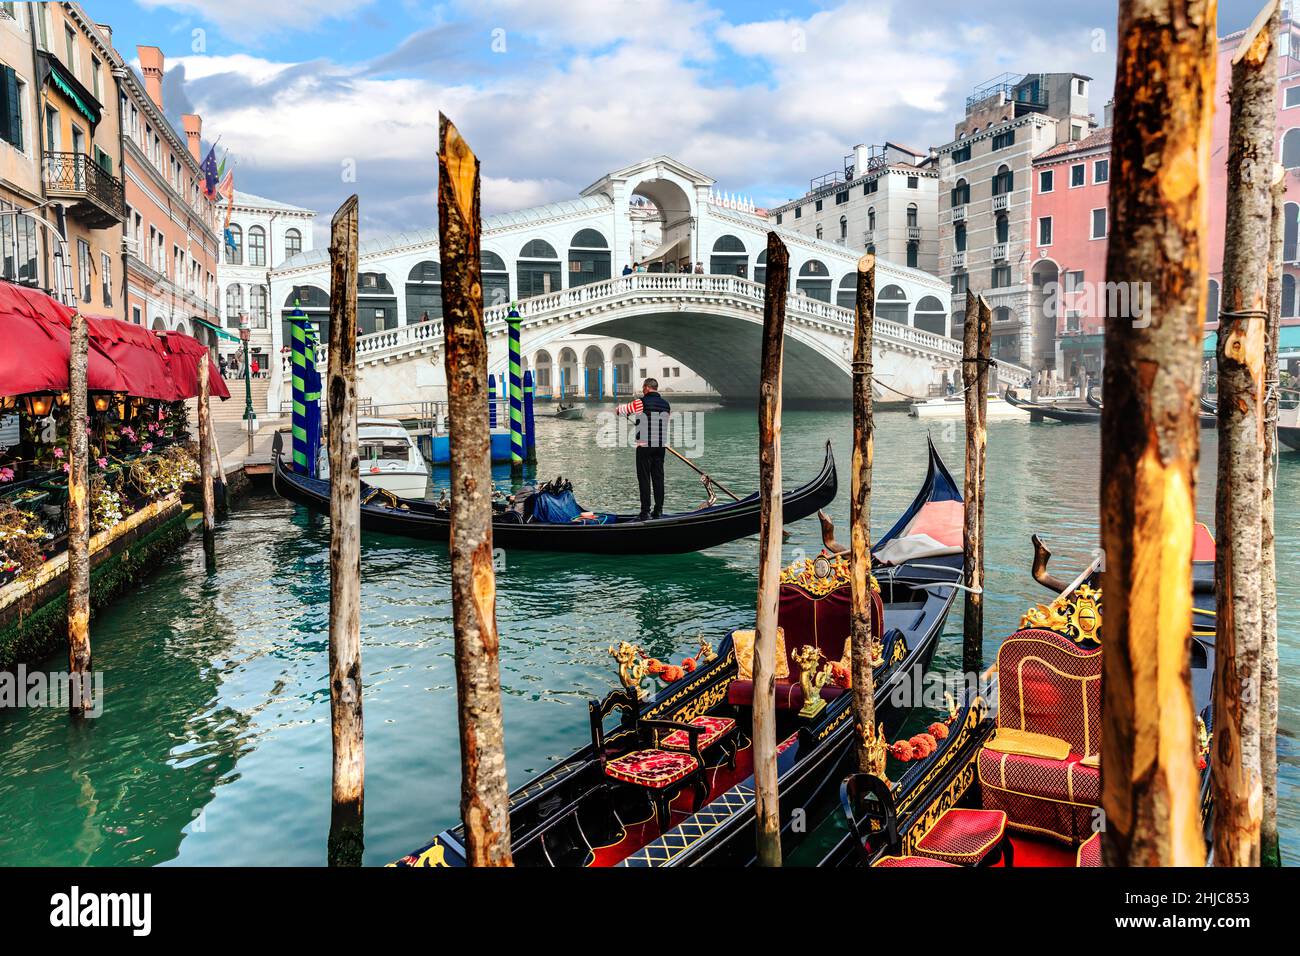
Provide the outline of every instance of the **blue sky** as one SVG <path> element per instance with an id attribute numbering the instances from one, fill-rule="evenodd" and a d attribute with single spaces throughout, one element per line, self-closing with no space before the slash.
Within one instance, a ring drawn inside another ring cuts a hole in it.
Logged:
<path id="1" fill-rule="evenodd" d="M 1115 3 L 1006 1 L 993 6 L 958 0 L 832 0 L 769 5 L 727 0 L 456 0 L 433 4 L 402 0 L 136 0 L 127 3 L 85 4 L 92 16 L 112 22 L 117 48 L 131 60 L 136 44 L 159 45 L 167 56 L 166 100 L 169 113 L 195 110 L 204 116 L 206 136 L 232 151 L 238 188 L 330 213 L 353 190 L 361 196 L 363 229 L 373 232 L 432 226 L 436 120 L 439 109 L 454 119 L 483 161 L 485 213 L 571 197 L 605 172 L 665 152 L 718 179 L 718 188 L 747 195 L 763 206 L 802 194 L 810 177 L 836 169 L 854 144 L 895 140 L 920 148 L 949 140 L 967 91 L 1000 72 L 1074 70 L 1094 77 L 1092 107 L 1099 116 L 1113 84 Z M 1230 0 L 1220 12 L 1220 33 L 1244 27 L 1258 7 Z"/>

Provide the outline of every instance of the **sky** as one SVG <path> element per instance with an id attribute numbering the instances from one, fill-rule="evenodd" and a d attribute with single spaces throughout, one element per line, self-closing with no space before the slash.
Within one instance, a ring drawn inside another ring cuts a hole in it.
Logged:
<path id="1" fill-rule="evenodd" d="M 436 139 L 439 110 L 451 117 L 481 160 L 483 212 L 490 214 L 572 197 L 604 174 L 647 157 L 666 153 L 716 179 L 718 187 L 768 207 L 803 194 L 811 178 L 840 168 L 854 144 L 895 141 L 920 149 L 949 141 L 969 91 L 1000 73 L 1074 71 L 1092 77 L 1091 106 L 1099 119 L 1113 87 L 1116 3 L 1006 0 L 995 5 L 958 0 L 843 0 L 747 3 L 736 0 L 344 0 L 92 0 L 83 4 L 94 18 L 112 23 L 116 47 L 131 62 L 137 43 L 159 46 L 166 54 L 165 107 L 175 122 L 183 111 L 202 114 L 205 140 L 234 163 L 236 188 L 321 212 L 318 229 L 352 192 L 360 196 L 363 234 L 435 227 Z M 1219 33 L 1245 28 L 1258 8 L 1254 0 L 1220 3 Z"/>

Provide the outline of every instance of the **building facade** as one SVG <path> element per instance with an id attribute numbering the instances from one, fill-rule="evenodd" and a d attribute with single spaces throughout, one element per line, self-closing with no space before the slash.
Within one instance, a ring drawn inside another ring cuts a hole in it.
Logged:
<path id="1" fill-rule="evenodd" d="M 525 351 L 523 368 L 533 372 L 536 392 L 539 398 L 588 401 L 610 398 L 631 397 L 640 393 L 640 385 L 647 378 L 656 378 L 661 393 L 670 397 L 716 397 L 716 392 L 701 376 L 675 358 L 646 345 L 607 336 L 576 334 L 564 338 L 546 348 Z"/>
<path id="2" fill-rule="evenodd" d="M 248 317 L 250 358 L 258 358 L 259 368 L 268 368 L 287 338 L 281 340 L 272 327 L 270 301 L 272 271 L 286 261 L 313 251 L 314 211 L 235 190 L 229 228 L 231 243 L 223 242 L 221 259 L 217 271 L 217 286 L 226 328 L 237 335 L 243 318 Z M 376 312 L 392 313 L 376 275 L 358 283 L 358 322 L 374 330 Z M 305 293 L 300 305 L 319 321 L 323 313 L 314 290 Z M 221 352 L 234 352 L 242 347 L 224 340 L 218 344 Z M 225 219 L 225 200 L 218 203 L 219 230 Z M 296 299 L 285 302 L 283 313 L 292 313 Z M 325 295 L 323 315 L 328 316 L 328 299 Z M 276 323 L 278 327 L 281 310 L 277 310 Z"/>
<path id="3" fill-rule="evenodd" d="M 950 285 L 954 329 L 963 329 L 966 290 L 984 293 L 993 310 L 993 356 L 1025 365 L 1040 373 L 1054 368 L 1056 323 L 1034 319 L 1033 265 L 1034 240 L 1032 172 L 1034 158 L 1056 145 L 1086 138 L 1095 124 L 1088 110 L 1089 78 L 1076 74 L 1001 75 L 976 89 L 967 99 L 964 118 L 956 124 L 952 141 L 937 149 L 940 180 L 939 209 L 939 273 Z"/>
<path id="4" fill-rule="evenodd" d="M 137 47 L 143 80 L 118 57 L 119 106 L 123 124 L 122 148 L 125 179 L 126 221 L 121 255 L 126 279 L 125 319 L 161 331 L 180 331 L 210 342 L 216 341 L 208 326 L 220 324 L 217 294 L 218 245 L 215 201 L 205 194 L 201 147 L 201 117 L 184 115 L 184 132 L 178 132 L 166 118 L 162 96 L 164 57 L 158 47 Z"/>
<path id="5" fill-rule="evenodd" d="M 928 152 L 923 153 L 888 141 L 883 145 L 859 145 L 845 158 L 843 169 L 812 179 L 807 195 L 768 210 L 769 219 L 775 224 L 807 236 L 836 243 L 856 253 L 872 252 L 881 258 L 930 273 L 937 271 L 939 246 L 937 229 L 939 174 Z"/>
<path id="6" fill-rule="evenodd" d="M 0 4 L 0 215 L 0 246 L 3 252 L 3 279 L 39 288 L 47 288 L 48 265 L 41 251 L 48 239 L 28 215 L 12 215 L 15 210 L 32 210 L 43 201 L 39 134 L 32 36 L 32 5 L 17 3 Z"/>

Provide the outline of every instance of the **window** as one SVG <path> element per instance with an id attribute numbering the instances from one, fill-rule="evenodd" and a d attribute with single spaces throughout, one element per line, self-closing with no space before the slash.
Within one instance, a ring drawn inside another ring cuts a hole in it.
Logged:
<path id="1" fill-rule="evenodd" d="M 23 127 L 24 123 L 22 109 L 23 103 L 24 85 L 11 67 L 0 65 L 0 137 L 19 151 L 24 149 Z"/>
<path id="2" fill-rule="evenodd" d="M 971 157 L 971 150 L 970 143 L 952 151 L 952 161 L 954 164 L 968 162 Z"/>
<path id="3" fill-rule="evenodd" d="M 96 58 L 92 56 L 91 61 L 91 70 L 92 92 L 96 99 L 102 100 L 101 79 L 100 73 L 101 69 L 100 61 Z"/>
<path id="4" fill-rule="evenodd" d="M 958 180 L 951 192 L 951 205 L 956 206 L 968 204 L 970 200 L 970 190 L 969 183 L 963 178 Z"/>
<path id="5" fill-rule="evenodd" d="M 849 199 L 849 193 L 846 189 L 837 193 L 835 197 L 835 203 L 839 205 L 847 203 Z"/>
<path id="6" fill-rule="evenodd" d="M 1008 129 L 993 136 L 991 149 L 996 151 L 1013 145 L 1015 140 L 1015 129 Z"/>
<path id="7" fill-rule="evenodd" d="M 839 222 L 839 231 L 840 233 L 839 237 L 842 242 L 847 240 L 848 226 L 847 217 L 841 215 Z"/>
<path id="8" fill-rule="evenodd" d="M 87 303 L 91 303 L 92 283 L 92 273 L 91 250 L 89 243 L 82 239 L 78 239 L 77 243 L 78 251 L 78 266 L 82 300 Z"/>
<path id="9" fill-rule="evenodd" d="M 864 195 L 869 195 L 877 192 L 879 183 L 878 179 L 874 179 L 865 183 L 863 191 Z"/>
<path id="10" fill-rule="evenodd" d="M 1000 166 L 992 181 L 992 191 L 994 196 L 1012 193 L 1014 186 L 1014 175 L 1008 166 L 1004 164 Z"/>
<path id="11" fill-rule="evenodd" d="M 913 228 L 918 226 L 918 212 L 916 204 L 909 204 L 906 211 L 906 223 L 909 228 Z"/>
<path id="12" fill-rule="evenodd" d="M 35 223 L 29 215 L 0 217 L 0 255 L 3 261 L 3 275 L 5 279 L 29 285 L 39 285 L 38 260 L 38 241 Z M 0 202 L 0 208 L 12 209 L 11 204 Z"/>
<path id="13" fill-rule="evenodd" d="M 816 226 L 816 239 L 823 239 L 823 229 L 822 224 L 818 223 Z"/>
<path id="14" fill-rule="evenodd" d="M 815 203 L 815 211 L 821 212 L 823 208 L 823 200 L 819 199 Z"/>
<path id="15" fill-rule="evenodd" d="M 1080 331 L 1080 325 L 1081 313 L 1075 310 L 1071 310 L 1066 313 L 1066 332 L 1076 332 Z"/>
<path id="16" fill-rule="evenodd" d="M 101 253 L 101 271 L 102 289 L 104 305 L 108 306 L 112 306 L 112 269 L 110 256 L 106 253 Z"/>
<path id="17" fill-rule="evenodd" d="M 1086 95 L 1086 81 L 1082 79 L 1076 79 L 1075 83 L 1076 87 L 1076 93 L 1081 96 Z"/>
<path id="18" fill-rule="evenodd" d="M 1049 169 L 1045 170 L 1041 170 L 1039 174 L 1039 193 L 1049 193 L 1053 191 L 1054 170 Z"/>
<path id="19" fill-rule="evenodd" d="M 1038 221 L 1038 244 L 1041 246 L 1047 246 L 1052 244 L 1052 217 L 1040 217 Z"/>
<path id="20" fill-rule="evenodd" d="M 1085 273 L 1081 270 L 1067 272 L 1065 278 L 1065 293 L 1072 293 L 1076 292 L 1083 288 L 1085 277 Z"/>
<path id="21" fill-rule="evenodd" d="M 968 290 L 969 285 L 968 274 L 964 272 L 953 273 L 951 280 L 951 286 L 952 294 L 957 295 L 965 294 Z"/>
<path id="22" fill-rule="evenodd" d="M 1070 188 L 1085 186 L 1085 164 L 1075 164 L 1070 167 Z"/>
<path id="23" fill-rule="evenodd" d="M 59 120 L 59 110 L 47 104 L 45 108 L 45 138 L 46 148 L 51 152 L 61 152 L 61 126 Z"/>
<path id="24" fill-rule="evenodd" d="M 226 265 L 243 265 L 243 235 L 241 227 L 233 222 L 229 229 L 229 239 L 225 247 Z"/>
<path id="25" fill-rule="evenodd" d="M 267 288 L 262 285 L 251 285 L 249 292 L 249 302 L 250 324 L 253 329 L 265 329 L 267 325 Z"/>
<path id="26" fill-rule="evenodd" d="M 954 227 L 954 250 L 957 252 L 965 252 L 967 244 L 967 230 L 965 222 L 959 222 Z"/>
<path id="27" fill-rule="evenodd" d="M 783 214 L 777 212 L 776 218 L 776 222 L 779 226 L 783 221 Z"/>
<path id="28" fill-rule="evenodd" d="M 915 241 L 909 241 L 907 245 L 906 256 L 906 265 L 910 268 L 918 268 L 918 261 L 919 243 Z"/>
<path id="29" fill-rule="evenodd" d="M 137 325 L 142 325 L 142 317 L 141 308 L 138 306 L 132 306 L 132 322 Z"/>
<path id="30" fill-rule="evenodd" d="M 1107 210 L 1103 207 L 1098 209 L 1093 209 L 1091 215 L 1091 239 L 1098 239 L 1105 238 L 1107 229 Z"/>
<path id="31" fill-rule="evenodd" d="M 907 176 L 907 188 L 911 189 L 915 189 L 919 188 L 919 177 L 915 176 Z"/>
<path id="32" fill-rule="evenodd" d="M 66 63 L 69 69 L 76 73 L 76 35 L 71 26 L 65 25 Z"/>
<path id="33" fill-rule="evenodd" d="M 1281 158 L 1283 166 L 1290 170 L 1300 167 L 1300 129 L 1288 129 L 1283 136 Z"/>
<path id="34" fill-rule="evenodd" d="M 1005 213 L 997 215 L 995 222 L 995 234 L 997 243 L 1005 243 L 1009 242 L 1009 220 Z"/>
<path id="35" fill-rule="evenodd" d="M 991 288 L 1003 288 L 1011 285 L 1011 267 L 1008 265 L 993 266 L 991 277 Z"/>
<path id="36" fill-rule="evenodd" d="M 867 224 L 867 229 L 873 231 L 876 227 L 876 212 L 874 207 L 868 209 Z"/>
<path id="37" fill-rule="evenodd" d="M 254 226 L 249 228 L 248 237 L 248 258 L 250 266 L 266 266 L 266 234 L 262 227 Z"/>
<path id="38" fill-rule="evenodd" d="M 1284 92 L 1284 108 L 1291 108 L 1300 105 L 1300 85 L 1287 88 Z"/>
<path id="39" fill-rule="evenodd" d="M 227 327 L 236 328 L 240 326 L 240 316 L 243 310 L 243 294 L 242 287 L 238 284 L 232 284 L 227 287 L 226 296 Z"/>
<path id="40" fill-rule="evenodd" d="M 801 218 L 802 214 L 802 207 L 796 206 L 794 212 L 796 220 L 797 219 Z"/>

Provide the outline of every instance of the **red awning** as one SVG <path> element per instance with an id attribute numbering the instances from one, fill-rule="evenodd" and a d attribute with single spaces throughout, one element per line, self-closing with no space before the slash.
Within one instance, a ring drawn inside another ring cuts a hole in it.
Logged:
<path id="1" fill-rule="evenodd" d="M 7 395 L 66 391 L 68 387 L 70 354 L 68 332 L 72 311 L 45 294 L 35 290 L 0 282 L 0 394 Z M 92 340 L 88 358 L 88 388 L 93 391 L 128 391 L 127 381 L 121 370 Z"/>
<path id="2" fill-rule="evenodd" d="M 172 377 L 166 351 L 159 340 L 143 327 L 112 318 L 90 317 L 88 321 L 92 340 L 106 353 L 121 370 L 126 381 L 126 391 L 133 396 L 168 401 L 187 397 Z"/>
<path id="3" fill-rule="evenodd" d="M 165 344 L 172 379 L 188 397 L 197 396 L 199 391 L 198 376 L 198 363 L 201 356 L 209 351 L 207 347 L 191 336 L 175 332 L 166 333 L 158 332 L 153 334 Z M 216 362 L 208 361 L 210 395 L 225 400 L 231 397 L 227 386 L 221 376 Z"/>

